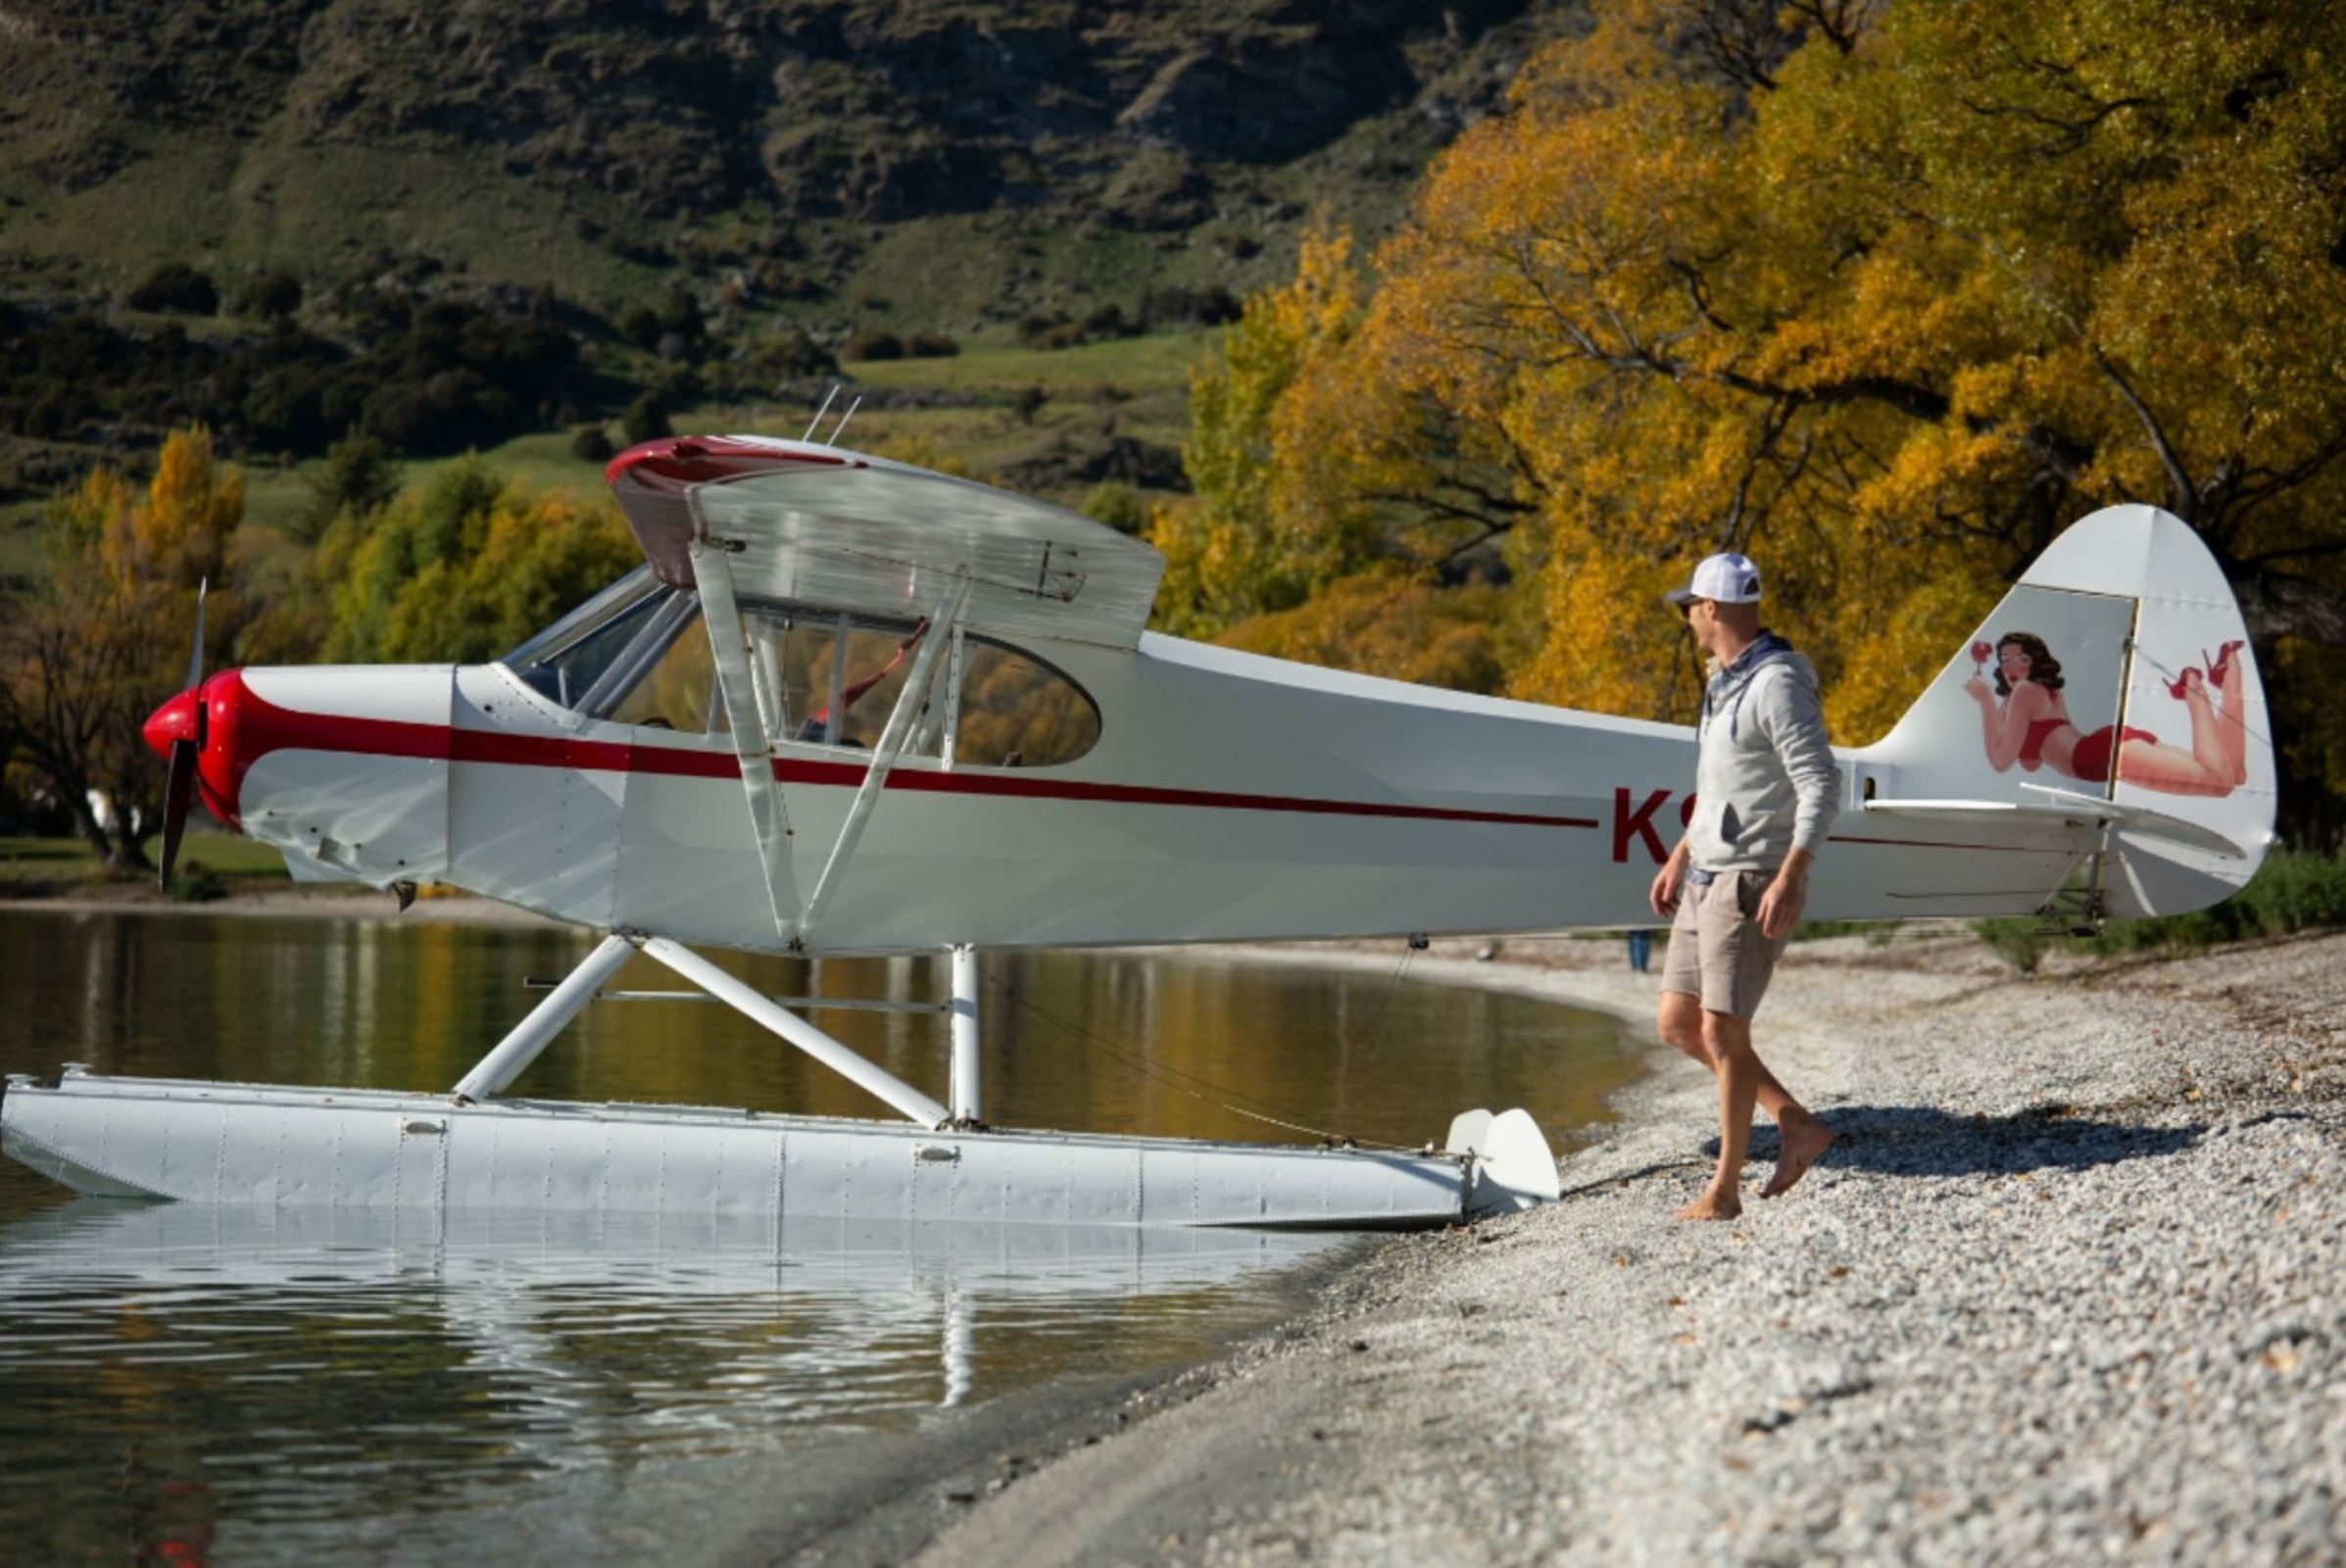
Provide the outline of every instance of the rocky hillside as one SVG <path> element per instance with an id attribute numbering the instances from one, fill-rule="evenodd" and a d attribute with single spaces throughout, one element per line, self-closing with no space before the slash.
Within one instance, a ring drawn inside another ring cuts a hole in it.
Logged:
<path id="1" fill-rule="evenodd" d="M 1440 8 L 1386 1 L 1050 0 L 1015 6 L 973 0 L 17 0 L 0 10 L 0 287 L 17 294 L 126 286 L 164 261 L 192 262 L 220 275 L 280 268 L 322 280 L 419 253 L 491 281 L 559 285 L 604 305 L 658 288 L 680 268 L 799 317 L 960 330 L 1134 296 L 1149 282 L 1251 284 L 1281 267 L 1295 228 L 1319 205 L 1372 229 L 1391 217 L 1430 152 L 1495 104 L 1511 70 L 1540 39 L 1582 24 L 1572 0 L 1464 0 Z"/>

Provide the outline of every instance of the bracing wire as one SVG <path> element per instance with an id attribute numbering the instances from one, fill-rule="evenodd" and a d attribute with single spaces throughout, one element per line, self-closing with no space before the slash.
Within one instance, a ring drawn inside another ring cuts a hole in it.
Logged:
<path id="1" fill-rule="evenodd" d="M 1368 1028 L 1369 1044 L 1363 1059 L 1373 1059 L 1383 1041 L 1382 1027 L 1385 1014 L 1393 994 L 1409 967 L 1418 948 L 1413 942 L 1405 947 L 1401 956 L 1389 976 L 1372 1012 Z"/>
<path id="2" fill-rule="evenodd" d="M 1331 1145 L 1414 1152 L 1414 1147 L 1360 1139 L 1232 1102 L 1224 1097 L 1252 1101 L 1256 1104 L 1279 1110 L 1270 1102 L 1153 1061 L 1131 1051 L 1035 1002 L 1013 983 L 1005 982 L 981 965 L 981 978 L 1008 1001 L 1046 1022 L 1170 1088 L 1238 1116 L 1314 1138 Z"/>

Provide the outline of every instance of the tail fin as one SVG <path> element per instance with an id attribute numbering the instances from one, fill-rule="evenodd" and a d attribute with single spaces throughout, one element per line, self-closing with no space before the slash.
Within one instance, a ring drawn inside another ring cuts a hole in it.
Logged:
<path id="1" fill-rule="evenodd" d="M 1855 754 L 1859 796 L 1868 812 L 1999 823 L 2013 843 L 2071 843 L 2080 851 L 2066 884 L 2082 877 L 2094 909 L 2118 915 L 2176 913 L 2218 903 L 2251 878 L 2272 843 L 2276 778 L 2264 694 L 2238 609 L 2218 564 L 2188 525 L 2156 508 L 2123 505 L 2088 515 L 2058 537 L 1883 741 Z"/>

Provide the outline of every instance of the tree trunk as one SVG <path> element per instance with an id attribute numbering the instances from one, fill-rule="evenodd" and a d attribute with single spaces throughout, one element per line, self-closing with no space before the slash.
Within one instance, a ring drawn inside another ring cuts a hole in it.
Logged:
<path id="1" fill-rule="evenodd" d="M 2346 597 L 2306 579 L 2255 567 L 2240 568 L 2224 563 L 2251 636 L 2263 646 L 2282 637 L 2297 637 L 2334 647 L 2346 647 Z"/>
<path id="2" fill-rule="evenodd" d="M 115 867 L 118 849 L 111 834 L 90 805 L 88 789 L 60 776 L 52 770 L 51 777 L 67 807 L 76 832 L 93 852 L 101 863 L 111 869 Z"/>
<path id="3" fill-rule="evenodd" d="M 144 853 L 141 834 L 130 822 L 130 812 L 118 809 L 106 856 L 107 868 L 114 873 L 152 872 L 155 865 Z"/>

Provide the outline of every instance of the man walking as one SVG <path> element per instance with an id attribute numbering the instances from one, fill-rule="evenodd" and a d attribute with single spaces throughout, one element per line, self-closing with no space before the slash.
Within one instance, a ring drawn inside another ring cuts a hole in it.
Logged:
<path id="1" fill-rule="evenodd" d="M 1752 1050 L 1751 1019 L 1803 906 L 1809 869 L 1839 807 L 1839 777 L 1827 741 L 1813 664 L 1759 623 L 1760 574 L 1747 557 L 1724 552 L 1701 561 L 1687 585 L 1664 596 L 1684 616 L 1710 668 L 1700 719 L 1695 807 L 1686 832 L 1652 882 L 1648 900 L 1657 914 L 1672 920 L 1657 1021 L 1661 1039 L 1711 1068 L 1718 1080 L 1721 1133 L 1717 1167 L 1704 1193 L 1677 1212 L 1681 1220 L 1730 1220 L 1740 1213 L 1740 1179 L 1755 1102 L 1774 1118 L 1780 1130 L 1779 1161 L 1761 1196 L 1774 1197 L 1794 1185 L 1833 1140 L 1833 1132 L 1791 1098 Z"/>

